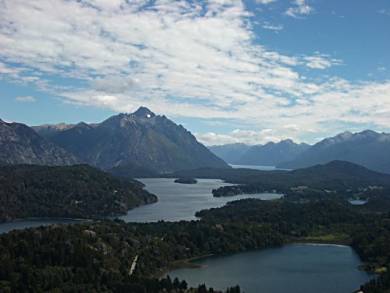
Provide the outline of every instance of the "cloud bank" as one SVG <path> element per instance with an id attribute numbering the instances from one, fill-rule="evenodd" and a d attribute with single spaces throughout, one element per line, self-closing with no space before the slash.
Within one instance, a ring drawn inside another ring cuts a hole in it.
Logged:
<path id="1" fill-rule="evenodd" d="M 0 72 L 3 78 L 16 82 L 33 84 L 40 89 L 62 98 L 65 102 L 107 108 L 120 112 L 131 112 L 141 105 L 151 107 L 154 111 L 176 117 L 191 117 L 209 119 L 226 119 L 238 124 L 237 131 L 226 135 L 197 134 L 205 140 L 236 140 L 238 133 L 241 140 L 281 139 L 287 136 L 299 138 L 314 132 L 321 134 L 338 131 L 345 124 L 370 125 L 388 129 L 390 122 L 390 82 L 353 83 L 336 76 L 313 80 L 302 74 L 302 70 L 322 71 L 341 64 L 341 60 L 315 52 L 310 56 L 289 56 L 270 49 L 256 40 L 251 20 L 251 14 L 240 0 L 178 1 L 158 0 L 154 1 L 138 0 L 45 0 L 35 1 L 13 0 L 0 0 Z M 296 0 L 285 14 L 296 17 L 310 14 L 314 9 L 303 0 Z M 241 123 L 250 126 L 254 134 L 240 127 Z M 259 5 L 271 4 L 271 0 L 258 0 Z M 273 135 L 268 136 L 263 132 L 270 129 Z M 288 130 L 292 124 L 295 130 Z"/>

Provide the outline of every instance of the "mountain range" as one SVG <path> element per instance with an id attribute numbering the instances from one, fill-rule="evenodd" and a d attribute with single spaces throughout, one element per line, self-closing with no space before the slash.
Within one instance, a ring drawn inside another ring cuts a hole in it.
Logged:
<path id="1" fill-rule="evenodd" d="M 26 163 L 44 165 L 69 165 L 77 163 L 78 159 L 74 155 L 39 135 L 31 128 L 23 124 L 17 123 L 7 123 L 1 120 L 0 121 L 0 164 L 22 164 Z"/>
<path id="2" fill-rule="evenodd" d="M 234 144 L 216 145 L 207 147 L 216 155 L 221 158 L 226 162 L 232 164 L 241 164 L 240 159 L 244 154 L 246 152 L 251 148 L 251 146 L 243 143 L 232 143 Z"/>
<path id="3" fill-rule="evenodd" d="M 326 194 L 328 190 L 338 190 L 345 196 L 348 190 L 355 192 L 365 188 L 374 188 L 374 186 L 386 188 L 390 188 L 390 174 L 380 173 L 350 162 L 336 160 L 327 163 L 290 171 L 284 170 L 267 171 L 243 168 L 218 169 L 210 168 L 203 168 L 192 170 L 185 170 L 176 172 L 168 176 L 175 178 L 179 177 L 200 178 L 217 178 L 236 185 L 228 186 L 224 186 L 218 189 L 230 191 L 240 189 L 244 191 L 243 193 L 257 193 L 272 190 L 276 190 L 282 193 L 289 191 L 291 188 L 304 189 L 306 187 L 323 190 Z M 233 194 L 226 193 L 230 196 Z"/>
<path id="4" fill-rule="evenodd" d="M 106 170 L 114 169 L 122 174 L 133 175 L 141 170 L 143 174 L 150 173 L 165 173 L 183 169 L 189 169 L 203 167 L 228 168 L 227 164 L 208 150 L 205 146 L 198 142 L 194 136 L 182 126 L 176 124 L 164 116 L 156 115 L 145 107 L 140 107 L 136 112 L 129 114 L 120 114 L 113 116 L 98 124 L 90 124 L 82 122 L 74 125 L 63 124 L 36 126 L 31 128 L 23 124 L 0 122 L 0 161 L 4 164 L 17 164 L 66 165 L 81 162 Z"/>
<path id="5" fill-rule="evenodd" d="M 45 125 L 30 127 L 20 123 L 8 123 L 0 120 L 0 165 L 11 164 L 68 165 L 84 163 L 110 171 L 114 174 L 127 177 L 143 176 L 148 177 L 180 170 L 202 168 L 229 168 L 225 161 L 231 164 L 275 166 L 285 169 L 297 169 L 326 163 L 335 160 L 341 160 L 355 163 L 379 172 L 390 173 L 390 134 L 368 130 L 357 133 L 345 132 L 332 137 L 326 138 L 311 146 L 303 143 L 298 144 L 289 139 L 275 143 L 271 142 L 261 145 L 232 144 L 228 145 L 206 147 L 197 141 L 195 137 L 182 126 L 176 124 L 165 116 L 157 115 L 145 107 L 140 107 L 136 112 L 128 114 L 123 113 L 110 117 L 100 123 L 89 124 L 89 123 Z"/>
<path id="6" fill-rule="evenodd" d="M 212 146 L 208 148 L 218 156 L 230 164 L 243 165 L 275 166 L 287 161 L 292 160 L 310 147 L 309 145 L 304 143 L 298 144 L 294 142 L 290 139 L 286 139 L 276 143 L 272 142 L 269 142 L 263 145 L 255 145 L 251 146 L 244 144 L 230 144 L 218 146 Z"/>
<path id="7" fill-rule="evenodd" d="M 390 173 L 390 134 L 384 133 L 380 133 L 370 130 L 366 130 L 359 133 L 345 132 L 332 137 L 326 138 L 311 146 L 303 143 L 297 144 L 290 140 L 286 140 L 276 143 L 271 142 L 264 145 L 259 145 L 251 146 L 240 144 L 234 144 L 209 147 L 215 154 L 231 164 L 244 165 L 269 165 L 284 169 L 298 169 L 326 163 L 336 160 L 340 160 L 354 163 L 379 172 Z"/>
<path id="8" fill-rule="evenodd" d="M 379 172 L 390 173 L 390 134 L 380 133 L 370 130 L 366 130 L 358 133 L 345 132 L 333 137 L 327 138 L 317 143 L 300 154 L 290 161 L 279 164 L 277 167 L 293 169 L 302 168 L 328 162 L 334 160 L 342 160 L 351 162 Z"/>

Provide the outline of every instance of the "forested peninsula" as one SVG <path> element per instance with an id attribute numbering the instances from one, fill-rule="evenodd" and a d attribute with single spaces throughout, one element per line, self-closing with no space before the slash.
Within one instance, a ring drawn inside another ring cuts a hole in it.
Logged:
<path id="1" fill-rule="evenodd" d="M 306 241 L 344 243 L 352 246 L 365 263 L 365 269 L 379 274 L 376 279 L 367 284 L 362 284 L 365 293 L 380 292 L 390 289 L 389 275 L 390 251 L 390 218 L 388 212 L 381 213 L 362 210 L 343 201 L 320 201 L 304 203 L 294 203 L 283 200 L 267 201 L 249 199 L 233 202 L 221 208 L 202 211 L 197 214 L 202 220 L 187 222 L 163 222 L 144 224 L 126 223 L 119 221 L 103 221 L 71 225 L 58 225 L 12 232 L 0 236 L 1 263 L 0 272 L 0 291 L 7 292 L 47 291 L 76 292 L 211 292 L 202 287 L 190 291 L 182 280 L 158 279 L 166 270 L 179 261 L 206 255 L 216 255 L 279 246 L 289 243 Z M 231 292 L 239 292 L 239 287 L 234 287 Z M 136 258 L 136 265 L 131 269 Z"/>
<path id="2" fill-rule="evenodd" d="M 87 165 L 61 166 L 10 165 L 0 167 L 0 221 L 9 221 L 17 218 L 42 217 L 87 218 L 91 219 L 124 214 L 130 209 L 137 206 L 157 201 L 157 197 L 144 190 L 142 183 L 132 180 L 114 177 L 107 173 Z"/>

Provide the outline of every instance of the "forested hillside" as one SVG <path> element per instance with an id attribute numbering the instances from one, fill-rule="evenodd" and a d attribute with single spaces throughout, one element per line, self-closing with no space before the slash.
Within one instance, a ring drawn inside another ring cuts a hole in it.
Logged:
<path id="1" fill-rule="evenodd" d="M 34 217 L 58 217 L 93 218 L 125 213 L 133 207 L 156 201 L 156 197 L 144 190 L 142 184 L 136 181 L 120 180 L 104 172 L 86 165 L 48 167 L 44 166 L 24 165 L 0 166 L 0 222 L 17 218 Z"/>
<path id="2" fill-rule="evenodd" d="M 361 211 L 345 202 L 326 201 L 297 204 L 281 200 L 270 202 L 255 200 L 243 200 L 229 204 L 222 208 L 203 211 L 197 214 L 203 218 L 199 221 L 170 223 L 136 224 L 109 221 L 63 226 L 54 226 L 13 232 L 0 236 L 1 265 L 0 270 L 0 291 L 10 292 L 45 291 L 54 290 L 65 292 L 191 292 L 184 288 L 185 283 L 175 280 L 176 286 L 183 286 L 181 290 L 177 291 L 171 281 L 164 279 L 158 282 L 155 278 L 165 272 L 167 268 L 181 264 L 187 259 L 212 254 L 216 255 L 277 246 L 287 243 L 299 241 L 322 241 L 349 244 L 353 246 L 365 263 L 365 269 L 381 272 L 379 278 L 364 287 L 366 292 L 384 292 L 389 289 L 390 237 L 389 215 Z M 232 292 L 240 292 L 235 287 Z"/>

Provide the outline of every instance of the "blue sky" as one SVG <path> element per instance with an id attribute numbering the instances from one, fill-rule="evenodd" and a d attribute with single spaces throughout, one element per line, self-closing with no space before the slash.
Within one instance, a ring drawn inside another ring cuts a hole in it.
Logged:
<path id="1" fill-rule="evenodd" d="M 143 105 L 157 113 L 166 115 L 195 133 L 199 140 L 207 144 L 242 142 L 253 144 L 289 138 L 299 141 L 314 142 L 324 137 L 348 130 L 357 131 L 369 128 L 379 131 L 390 131 L 390 3 L 386 0 L 211 0 L 207 1 L 85 0 L 78 1 L 50 0 L 27 1 L 17 0 L 0 0 L 0 118 L 7 121 L 17 121 L 31 125 L 54 123 L 99 122 L 118 112 L 131 112 Z"/>

